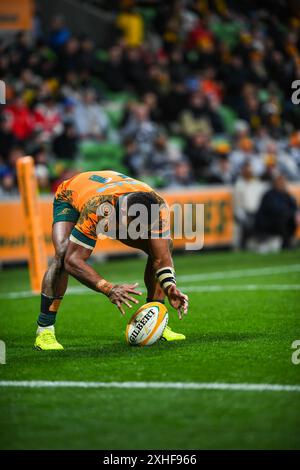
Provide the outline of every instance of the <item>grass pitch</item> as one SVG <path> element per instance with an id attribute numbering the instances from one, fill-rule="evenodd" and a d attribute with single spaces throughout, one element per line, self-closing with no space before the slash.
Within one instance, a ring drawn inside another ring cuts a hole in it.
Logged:
<path id="1" fill-rule="evenodd" d="M 0 380 L 119 381 L 259 383 L 270 384 L 300 384 L 300 366 L 292 363 L 292 341 L 300 339 L 299 290 L 300 269 L 299 250 L 271 255 L 202 253 L 175 257 L 179 286 L 190 295 L 190 314 L 180 323 L 175 311 L 170 312 L 170 326 L 187 335 L 187 341 L 178 343 L 160 343 L 148 348 L 133 348 L 125 345 L 124 334 L 127 318 L 122 318 L 117 309 L 102 296 L 71 282 L 73 292 L 65 297 L 58 316 L 56 333 L 66 350 L 59 352 L 39 352 L 32 349 L 36 327 L 35 322 L 39 307 L 39 297 L 9 298 L 12 292 L 23 292 L 29 289 L 27 270 L 11 269 L 0 272 L 0 337 L 7 345 L 7 365 L 0 365 Z M 1 425 L 0 448 L 5 449 L 300 449 L 300 392 L 264 391 L 143 389 L 8 388 L 0 386 L 0 419 Z M 97 270 L 111 281 L 142 280 L 144 263 L 142 259 L 127 259 L 96 265 Z"/>

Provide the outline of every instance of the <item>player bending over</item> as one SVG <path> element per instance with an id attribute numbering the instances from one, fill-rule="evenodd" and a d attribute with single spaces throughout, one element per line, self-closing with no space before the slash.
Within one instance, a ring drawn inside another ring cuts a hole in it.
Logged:
<path id="1" fill-rule="evenodd" d="M 138 284 L 113 284 L 99 275 L 87 262 L 95 246 L 99 233 L 110 235 L 114 229 L 115 237 L 125 244 L 143 251 L 148 255 L 144 276 L 144 280 L 147 290 L 147 302 L 158 301 L 163 303 L 166 295 L 171 305 L 178 311 L 179 318 L 188 311 L 188 297 L 177 289 L 170 246 L 172 241 L 168 235 L 168 218 L 162 208 L 154 221 L 148 216 L 145 223 L 143 218 L 140 224 L 140 236 L 135 239 L 125 231 L 134 220 L 130 212 L 136 203 L 146 208 L 149 216 L 152 206 L 163 208 L 164 200 L 147 185 L 124 175 L 111 171 L 84 172 L 64 182 L 59 186 L 55 195 L 53 210 L 54 215 L 52 235 L 55 251 L 55 255 L 43 278 L 41 298 L 41 310 L 37 320 L 38 326 L 35 347 L 40 350 L 58 350 L 64 347 L 56 340 L 54 326 L 59 306 L 67 288 L 69 274 L 91 289 L 106 295 L 111 302 L 117 306 L 124 316 L 124 305 L 131 308 L 131 303 L 137 304 L 138 300 L 132 295 L 142 295 L 137 289 Z M 185 335 L 177 334 L 168 327 L 164 330 L 163 338 L 168 341 L 185 339 Z"/>

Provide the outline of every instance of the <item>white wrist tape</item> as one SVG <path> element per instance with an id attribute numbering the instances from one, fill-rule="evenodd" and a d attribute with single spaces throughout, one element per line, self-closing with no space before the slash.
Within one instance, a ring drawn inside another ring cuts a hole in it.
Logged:
<path id="1" fill-rule="evenodd" d="M 163 290 L 166 290 L 169 286 L 174 285 L 176 285 L 176 281 L 175 272 L 173 268 L 171 267 L 165 267 L 160 269 L 156 272 L 156 276 Z"/>

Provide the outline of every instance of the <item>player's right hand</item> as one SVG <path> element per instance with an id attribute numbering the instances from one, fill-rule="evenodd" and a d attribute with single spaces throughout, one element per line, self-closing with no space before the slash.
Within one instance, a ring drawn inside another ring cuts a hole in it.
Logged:
<path id="1" fill-rule="evenodd" d="M 132 308 L 132 305 L 128 302 L 132 302 L 138 305 L 139 301 L 129 294 L 139 295 L 139 296 L 143 294 L 135 288 L 139 285 L 137 283 L 133 284 L 118 284 L 114 285 L 110 291 L 108 296 L 111 302 L 117 306 L 120 311 L 122 315 L 126 315 L 122 304 L 125 304 L 127 307 Z"/>

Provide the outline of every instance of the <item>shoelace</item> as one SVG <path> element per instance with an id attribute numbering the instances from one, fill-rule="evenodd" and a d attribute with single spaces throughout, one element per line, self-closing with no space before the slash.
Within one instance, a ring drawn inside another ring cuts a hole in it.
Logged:
<path id="1" fill-rule="evenodd" d="M 55 341 L 55 338 L 53 332 L 49 331 L 45 331 L 47 332 L 43 333 L 43 337 L 45 342 L 49 344 L 50 343 Z"/>

